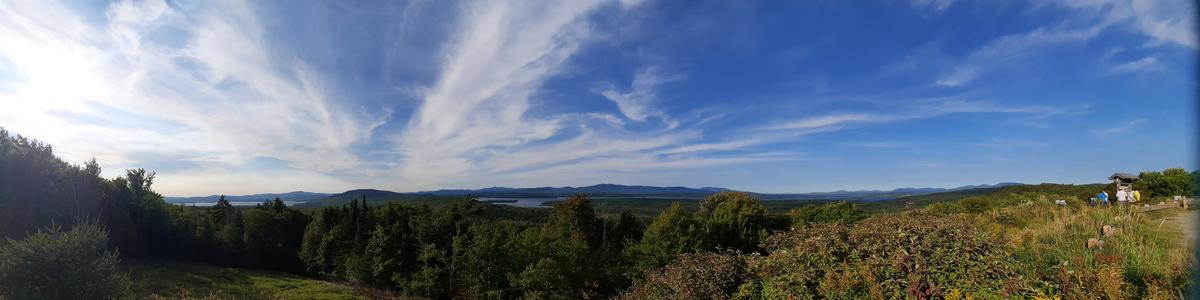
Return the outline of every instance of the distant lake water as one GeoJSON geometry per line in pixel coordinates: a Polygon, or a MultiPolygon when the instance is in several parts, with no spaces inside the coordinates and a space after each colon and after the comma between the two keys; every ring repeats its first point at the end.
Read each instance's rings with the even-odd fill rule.
{"type": "MultiPolygon", "coordinates": [[[[186,203],[168,203],[175,205],[188,206],[207,207],[216,205],[216,202],[188,202],[186,203]]],[[[254,206],[263,203],[262,201],[231,201],[230,204],[234,206],[254,206]]],[[[303,201],[283,201],[287,206],[291,206],[296,204],[303,203],[303,201]]]]}
{"type": "Polygon", "coordinates": [[[482,202],[486,202],[501,205],[505,205],[519,207],[550,207],[543,204],[545,202],[555,201],[557,200],[562,200],[558,198],[479,198],[478,200],[482,202]]]}

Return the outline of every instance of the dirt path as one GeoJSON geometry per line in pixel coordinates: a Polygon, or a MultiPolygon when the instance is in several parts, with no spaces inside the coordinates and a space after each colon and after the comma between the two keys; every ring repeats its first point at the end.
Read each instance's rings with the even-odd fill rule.
{"type": "Polygon", "coordinates": [[[1166,218],[1166,222],[1179,226],[1184,232],[1189,245],[1194,243],[1200,233],[1200,210],[1190,210],[1176,213],[1166,218]]]}

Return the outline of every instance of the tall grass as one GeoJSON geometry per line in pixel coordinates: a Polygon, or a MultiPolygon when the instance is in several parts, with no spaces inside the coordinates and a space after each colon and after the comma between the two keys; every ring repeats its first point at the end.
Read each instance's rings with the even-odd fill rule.
{"type": "Polygon", "coordinates": [[[1163,225],[1160,221],[1134,207],[1097,208],[1079,205],[1063,207],[1052,204],[1052,197],[1038,197],[1020,205],[996,209],[979,215],[981,222],[994,224],[989,227],[1006,235],[1014,257],[1027,267],[1022,268],[1022,274],[1034,280],[1031,292],[1050,295],[1059,295],[1069,299],[1104,299],[1149,298],[1166,299],[1179,298],[1186,289],[1189,266],[1193,264],[1190,249],[1174,224],[1163,225]],[[1104,240],[1102,249],[1087,249],[1087,241],[1092,238],[1104,240]],[[1104,236],[1101,229],[1105,225],[1115,227],[1115,234],[1104,236]]]}

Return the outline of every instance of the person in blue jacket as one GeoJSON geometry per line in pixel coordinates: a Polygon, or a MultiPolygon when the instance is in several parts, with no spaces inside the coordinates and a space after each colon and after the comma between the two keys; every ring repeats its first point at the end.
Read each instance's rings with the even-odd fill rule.
{"type": "Polygon", "coordinates": [[[1101,191],[1097,196],[1103,206],[1109,206],[1109,204],[1108,195],[1106,191],[1101,191]]]}

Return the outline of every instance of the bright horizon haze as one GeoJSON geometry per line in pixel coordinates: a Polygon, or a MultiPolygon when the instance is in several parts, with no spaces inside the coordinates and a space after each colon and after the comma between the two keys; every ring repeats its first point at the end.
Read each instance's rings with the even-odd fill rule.
{"type": "Polygon", "coordinates": [[[0,1],[0,128],[51,144],[58,156],[77,164],[95,157],[108,177],[120,176],[127,167],[157,171],[156,191],[169,196],[233,195],[301,191],[334,193],[357,188],[409,191],[491,187],[586,186],[600,183],[727,188],[769,193],[963,186],[1004,182],[1094,183],[1113,173],[1196,167],[1196,28],[1191,1],[978,1],[932,0],[855,2],[810,0],[787,4],[732,1],[581,0],[577,1],[75,1],[0,1]]]}

